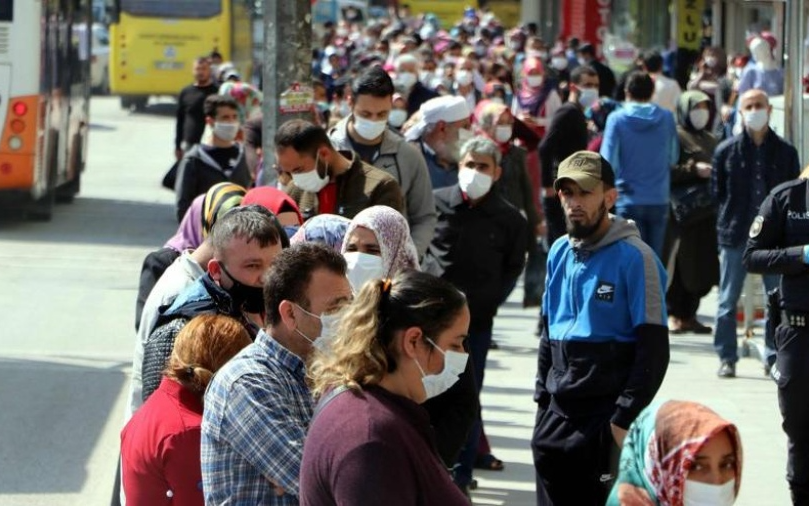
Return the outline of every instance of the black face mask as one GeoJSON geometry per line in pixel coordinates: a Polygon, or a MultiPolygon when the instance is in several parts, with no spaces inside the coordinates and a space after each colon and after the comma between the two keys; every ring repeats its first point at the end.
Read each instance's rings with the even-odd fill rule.
{"type": "Polygon", "coordinates": [[[222,262],[219,262],[220,269],[231,279],[232,286],[226,290],[233,300],[235,306],[249,313],[262,314],[265,309],[264,304],[263,291],[263,287],[254,287],[246,285],[236,279],[233,275],[229,273],[222,262]]]}

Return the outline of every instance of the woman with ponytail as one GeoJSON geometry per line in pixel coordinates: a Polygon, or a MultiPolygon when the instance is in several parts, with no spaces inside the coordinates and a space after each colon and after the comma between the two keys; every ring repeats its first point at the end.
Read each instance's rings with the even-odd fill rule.
{"type": "Polygon", "coordinates": [[[301,467],[300,500],[302,505],[319,506],[343,504],[430,505],[469,505],[468,500],[454,484],[434,445],[434,435],[428,414],[421,404],[449,389],[464,370],[468,359],[463,344],[467,334],[470,316],[465,296],[449,283],[426,273],[405,270],[391,279],[377,279],[366,283],[341,319],[329,353],[317,353],[309,367],[310,384],[314,395],[320,399],[307,435],[301,467]]]}
{"type": "Polygon", "coordinates": [[[204,505],[200,459],[200,432],[203,409],[203,395],[214,373],[241,350],[252,342],[242,324],[231,318],[219,315],[202,315],[191,320],[178,334],[160,386],[128,422],[121,434],[122,470],[122,482],[128,506],[152,505],[170,502],[174,506],[204,505]]]}

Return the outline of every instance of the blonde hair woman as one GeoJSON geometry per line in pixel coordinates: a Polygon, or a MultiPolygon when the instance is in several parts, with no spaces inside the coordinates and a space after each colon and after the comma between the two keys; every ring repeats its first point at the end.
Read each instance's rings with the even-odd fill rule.
{"type": "Polygon", "coordinates": [[[321,398],[307,436],[301,468],[300,497],[301,505],[373,504],[466,506],[470,503],[453,483],[433,444],[433,431],[426,411],[420,404],[452,387],[465,367],[468,357],[463,348],[470,318],[465,296],[449,283],[426,273],[406,271],[389,280],[377,279],[366,283],[343,317],[330,353],[316,355],[309,371],[313,393],[321,398]]]}

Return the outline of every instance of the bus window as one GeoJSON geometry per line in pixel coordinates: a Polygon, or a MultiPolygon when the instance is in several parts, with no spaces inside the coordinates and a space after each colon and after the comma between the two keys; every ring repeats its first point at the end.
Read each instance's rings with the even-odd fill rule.
{"type": "Polygon", "coordinates": [[[8,22],[13,21],[13,10],[14,0],[11,0],[0,2],[0,21],[6,21],[8,22]]]}
{"type": "Polygon", "coordinates": [[[174,0],[170,1],[162,0],[120,0],[121,11],[136,16],[149,16],[173,18],[209,18],[221,14],[222,0],[174,0]]]}

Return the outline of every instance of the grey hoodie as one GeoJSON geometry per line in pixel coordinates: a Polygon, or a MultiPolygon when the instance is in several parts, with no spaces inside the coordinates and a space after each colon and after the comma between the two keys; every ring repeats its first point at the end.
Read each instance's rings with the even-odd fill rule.
{"type": "MultiPolygon", "coordinates": [[[[377,157],[369,163],[386,172],[398,181],[402,190],[405,203],[405,214],[411,230],[411,235],[419,254],[419,258],[423,257],[433,238],[437,217],[431,183],[426,163],[420,152],[406,141],[398,134],[387,128],[384,134],[377,157]]],[[[352,150],[351,142],[348,136],[347,127],[350,115],[330,129],[328,134],[336,150],[352,150]]]]}

